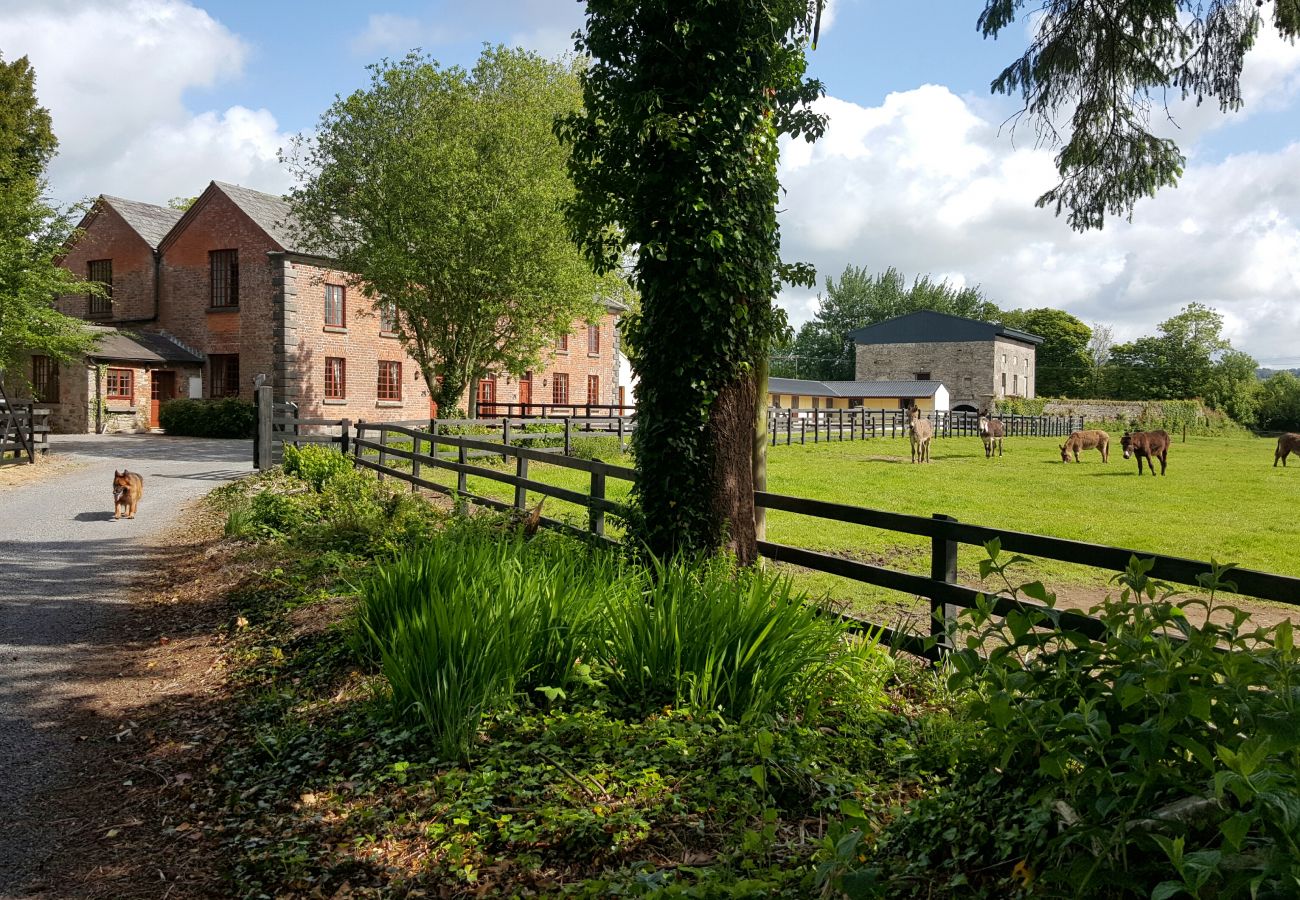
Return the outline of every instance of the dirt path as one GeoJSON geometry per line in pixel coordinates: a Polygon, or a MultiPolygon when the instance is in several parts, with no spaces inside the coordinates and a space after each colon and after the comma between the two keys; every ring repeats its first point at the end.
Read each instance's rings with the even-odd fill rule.
{"type": "Polygon", "coordinates": [[[0,695],[0,864],[0,899],[51,890],[42,874],[85,838],[83,822],[67,815],[69,785],[76,791],[102,767],[108,742],[119,744],[134,737],[130,723],[100,715],[113,691],[120,650],[142,636],[129,611],[128,587],[147,565],[164,565],[169,548],[185,542],[177,530],[185,506],[217,485],[249,471],[249,442],[191,440],[148,435],[57,438],[51,451],[79,464],[28,484],[0,488],[0,518],[6,525],[0,537],[0,695]],[[145,494],[136,520],[112,520],[111,472],[125,466],[145,476],[145,494]]]}

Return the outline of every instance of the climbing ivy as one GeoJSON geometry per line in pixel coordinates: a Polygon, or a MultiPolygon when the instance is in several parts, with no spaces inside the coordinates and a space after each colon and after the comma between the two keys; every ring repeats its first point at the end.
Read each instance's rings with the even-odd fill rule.
{"type": "Polygon", "coordinates": [[[820,82],[805,77],[805,49],[819,3],[802,0],[588,0],[585,30],[578,33],[577,48],[593,59],[583,77],[584,109],[557,122],[557,135],[572,147],[569,168],[578,192],[567,211],[575,238],[602,273],[630,264],[630,279],[641,295],[641,310],[624,324],[630,359],[638,378],[634,531],[655,553],[711,551],[726,543],[743,562],[755,558],[751,459],[757,398],[756,367],[786,323],[773,301],[783,281],[813,286],[812,268],[781,263],[776,215],[778,139],[783,135],[816,140],[826,123],[809,105],[823,93],[820,82]]]}

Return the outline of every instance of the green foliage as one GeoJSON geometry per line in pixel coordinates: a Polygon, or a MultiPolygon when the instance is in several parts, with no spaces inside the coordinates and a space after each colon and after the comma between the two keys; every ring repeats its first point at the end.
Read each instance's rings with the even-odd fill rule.
{"type": "Polygon", "coordinates": [[[535,366],[547,345],[580,318],[594,319],[604,312],[596,298],[620,293],[617,280],[597,278],[567,234],[560,206],[574,194],[564,168],[568,155],[551,134],[553,119],[579,109],[578,63],[551,62],[526,51],[488,47],[470,72],[415,55],[370,66],[371,85],[333,103],[312,134],[296,138],[284,159],[301,183],[288,194],[304,242],[324,249],[359,280],[358,289],[373,302],[393,305],[402,343],[419,364],[432,398],[445,410],[457,405],[467,386],[495,370],[518,374],[535,366]]]}
{"type": "Polygon", "coordinates": [[[27,367],[23,364],[28,354],[43,354],[63,362],[79,357],[94,347],[95,339],[79,320],[59,313],[54,306],[56,296],[73,293],[103,294],[99,286],[89,285],[56,263],[73,231],[68,215],[44,201],[46,168],[58,148],[48,111],[37,104],[34,71],[25,56],[7,64],[0,56],[0,371],[7,371],[12,379],[26,380],[27,367]]]}
{"type": "Polygon", "coordinates": [[[878,275],[872,275],[864,268],[848,265],[837,281],[828,276],[818,310],[812,321],[804,324],[790,346],[773,354],[771,372],[772,376],[833,380],[853,380],[855,376],[855,359],[853,343],[847,336],[850,331],[919,310],[931,310],[992,322],[1000,315],[998,308],[983,296],[978,288],[952,286],[947,281],[935,282],[928,276],[918,276],[909,287],[903,274],[892,267],[878,275]]]}
{"type": "Polygon", "coordinates": [[[1039,336],[1045,340],[1036,349],[1034,372],[1034,391],[1039,397],[1078,397],[1085,393],[1091,379],[1092,359],[1088,349],[1093,330],[1076,317],[1062,310],[1051,308],[1038,308],[1026,310],[1011,310],[1001,315],[1002,324],[1039,336]]]}
{"type": "Polygon", "coordinates": [[[754,556],[752,512],[742,499],[753,486],[748,466],[736,464],[752,447],[756,404],[755,372],[786,325],[773,300],[782,282],[812,284],[809,268],[781,264],[776,214],[778,141],[781,136],[816,138],[826,123],[808,106],[823,92],[820,83],[805,78],[804,46],[814,18],[807,0],[719,4],[710,0],[591,0],[577,45],[592,61],[582,76],[583,108],[560,121],[556,132],[572,150],[569,167],[577,192],[567,211],[574,236],[601,272],[617,272],[635,252],[630,279],[641,297],[641,311],[625,320],[624,333],[638,384],[638,425],[633,440],[638,465],[636,535],[654,554],[713,552],[728,535],[744,560],[754,556]],[[736,483],[730,493],[718,473],[736,483]]]}
{"type": "Polygon", "coordinates": [[[353,471],[353,463],[349,458],[331,446],[315,444],[307,444],[300,448],[291,444],[284,444],[282,469],[286,474],[294,476],[308,482],[317,492],[321,491],[326,483],[336,476],[353,471]]]}
{"type": "Polygon", "coordinates": [[[864,650],[854,647],[842,620],[822,614],[791,586],[790,579],[734,569],[721,561],[701,566],[679,560],[657,565],[646,596],[623,592],[612,594],[605,615],[612,669],[608,686],[623,702],[643,712],[666,705],[685,706],[702,711],[718,710],[731,719],[747,721],[783,710],[813,710],[824,702],[827,692],[852,677],[854,668],[862,664],[864,650]]]}
{"type": "Polygon", "coordinates": [[[1289,372],[1283,371],[1274,374],[1260,386],[1257,401],[1257,420],[1260,427],[1273,430],[1300,431],[1300,379],[1289,372]]]}
{"type": "MultiPolygon", "coordinates": [[[[1172,96],[1217,99],[1223,112],[1241,107],[1241,69],[1262,20],[1263,1],[1202,4],[1189,1],[1144,0],[1111,5],[1100,16],[1095,4],[1081,0],[1055,0],[1027,5],[1025,0],[987,0],[978,24],[985,37],[996,37],[1004,30],[1024,27],[1018,20],[1024,6],[1032,6],[1036,19],[1029,48],[993,81],[992,91],[1020,95],[1039,135],[1059,143],[1061,134],[1068,134],[1055,160],[1062,181],[1039,198],[1036,204],[1066,211],[1069,224],[1077,230],[1101,228],[1107,215],[1127,215],[1138,200],[1178,181],[1185,160],[1174,141],[1152,134],[1152,108],[1172,96]],[[1068,130],[1059,120],[1068,117],[1068,130]]],[[[1300,35],[1300,5],[1291,0],[1276,0],[1272,23],[1285,38],[1300,35]]]]}
{"type": "Polygon", "coordinates": [[[172,435],[219,438],[235,438],[246,439],[254,436],[256,429],[256,406],[251,402],[232,397],[212,400],[204,400],[180,398],[164,402],[159,410],[159,423],[165,432],[172,435]]]}
{"type": "MultiPolygon", "coordinates": [[[[1037,581],[1010,591],[1047,604],[996,618],[989,600],[964,615],[964,647],[951,657],[950,688],[971,691],[970,713],[984,728],[987,757],[973,759],[946,790],[914,805],[882,837],[879,853],[897,895],[930,895],[935,877],[971,896],[1012,896],[1033,889],[1054,896],[1287,896],[1300,887],[1300,717],[1300,667],[1290,622],[1254,629],[1246,613],[1216,602],[1216,591],[1233,591],[1227,566],[1202,581],[1207,599],[1182,598],[1148,577],[1153,563],[1134,559],[1119,580],[1120,594],[1088,611],[1105,626],[1105,638],[1090,637],[1062,618],[1054,597],[1037,581]]],[[[1025,559],[1003,557],[993,541],[981,573],[1009,582],[1008,570],[1025,559]]]]}
{"type": "Polygon", "coordinates": [[[1049,400],[1047,397],[1028,398],[1015,396],[1010,396],[994,401],[993,406],[998,413],[1032,416],[1042,415],[1049,400]]]}

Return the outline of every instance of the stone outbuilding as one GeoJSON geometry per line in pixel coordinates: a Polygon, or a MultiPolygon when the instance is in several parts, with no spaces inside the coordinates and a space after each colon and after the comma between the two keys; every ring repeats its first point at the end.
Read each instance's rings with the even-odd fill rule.
{"type": "Polygon", "coordinates": [[[855,345],[855,376],[858,381],[897,381],[942,382],[948,390],[953,411],[987,411],[994,401],[1010,397],[1034,398],[1036,378],[1036,350],[1043,338],[1005,326],[932,311],[918,311],[848,332],[855,345]]]}

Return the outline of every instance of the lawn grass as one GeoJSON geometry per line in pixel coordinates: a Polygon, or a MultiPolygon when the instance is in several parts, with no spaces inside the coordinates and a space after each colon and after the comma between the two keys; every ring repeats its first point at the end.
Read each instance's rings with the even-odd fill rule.
{"type": "MultiPolygon", "coordinates": [[[[936,439],[930,466],[911,465],[908,441],[895,439],[780,446],[769,451],[768,486],[772,492],[918,515],[947,514],[965,522],[1200,560],[1214,560],[1300,577],[1300,521],[1292,512],[1300,506],[1300,473],[1272,467],[1274,440],[1249,436],[1190,437],[1187,443],[1173,443],[1167,476],[1137,476],[1135,461],[1122,459],[1117,437],[1109,465],[1093,450],[1078,464],[1061,464],[1057,438],[1007,438],[1005,456],[985,459],[981,443],[975,438],[936,439]]],[[[920,574],[929,573],[928,539],[775,511],[768,514],[769,540],[839,554],[920,574]]],[[[798,581],[809,590],[866,610],[881,604],[913,606],[910,598],[819,573],[799,572],[798,581]]],[[[1082,586],[1100,592],[1109,572],[1044,559],[1025,571],[1025,579],[1042,578],[1051,586],[1082,586]]],[[[532,479],[586,493],[588,474],[533,462],[528,473],[532,479]]],[[[977,584],[981,547],[961,547],[958,575],[964,583],[977,584]]],[[[545,513],[585,527],[586,511],[577,505],[548,498],[545,513]]],[[[469,491],[509,501],[513,489],[488,479],[470,477],[469,491]]],[[[609,499],[625,500],[631,485],[611,478],[606,485],[609,499]]],[[[611,454],[609,461],[630,465],[629,458],[611,454]]],[[[620,535],[616,522],[609,534],[620,535]]],[[[542,495],[530,494],[533,505],[542,495]]]]}

